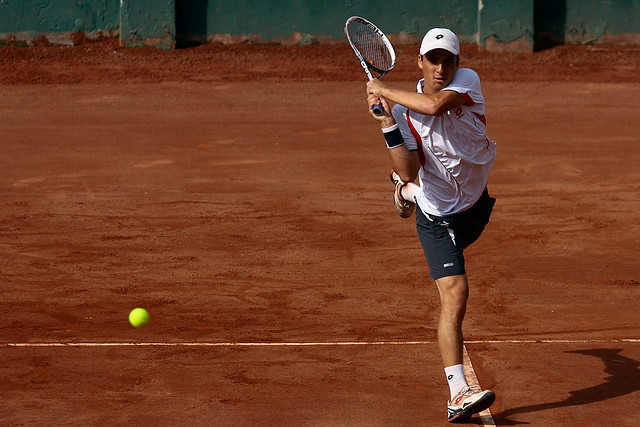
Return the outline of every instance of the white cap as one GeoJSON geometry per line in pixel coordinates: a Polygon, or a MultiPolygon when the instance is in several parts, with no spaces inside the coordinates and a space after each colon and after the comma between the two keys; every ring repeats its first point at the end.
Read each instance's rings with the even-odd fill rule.
{"type": "Polygon", "coordinates": [[[433,28],[427,32],[422,41],[420,49],[420,54],[423,55],[432,50],[437,49],[444,49],[456,55],[459,55],[459,41],[456,35],[451,30],[443,28],[433,28]]]}

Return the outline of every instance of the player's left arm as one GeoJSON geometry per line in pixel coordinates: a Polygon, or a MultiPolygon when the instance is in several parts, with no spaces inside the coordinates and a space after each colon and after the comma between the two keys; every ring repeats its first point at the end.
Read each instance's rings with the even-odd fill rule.
{"type": "Polygon", "coordinates": [[[369,93],[383,96],[389,100],[402,105],[417,113],[426,115],[439,116],[451,110],[459,107],[465,104],[465,100],[461,95],[454,91],[445,89],[439,92],[431,94],[412,92],[391,87],[379,81],[370,81],[367,85],[369,93]]]}

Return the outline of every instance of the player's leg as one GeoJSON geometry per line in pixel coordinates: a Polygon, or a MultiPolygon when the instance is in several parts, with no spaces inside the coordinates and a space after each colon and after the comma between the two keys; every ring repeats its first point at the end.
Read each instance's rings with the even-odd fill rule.
{"type": "Polygon", "coordinates": [[[468,385],[463,371],[463,341],[462,324],[464,319],[469,291],[466,273],[461,275],[448,276],[436,280],[441,302],[441,309],[438,327],[438,343],[449,387],[451,400],[468,385]]]}
{"type": "Polygon", "coordinates": [[[448,220],[423,214],[420,209],[416,209],[416,222],[418,234],[431,271],[430,276],[435,279],[441,297],[441,313],[438,328],[438,341],[450,391],[451,398],[448,404],[448,418],[450,422],[463,422],[469,419],[472,415],[485,409],[493,403],[495,396],[491,390],[481,391],[477,385],[469,387],[464,376],[463,361],[463,341],[462,326],[466,311],[466,307],[469,294],[469,286],[464,264],[463,247],[455,244],[464,238],[447,226],[448,220]]]}
{"type": "Polygon", "coordinates": [[[465,273],[461,275],[448,276],[436,280],[441,302],[441,310],[438,328],[438,340],[441,354],[444,366],[451,366],[463,363],[463,343],[462,324],[464,319],[469,291],[467,276],[465,273]]]}
{"type": "Polygon", "coordinates": [[[467,385],[462,369],[463,351],[462,322],[464,318],[469,291],[462,248],[456,245],[456,237],[443,218],[425,215],[421,210],[416,209],[416,223],[418,235],[424,251],[430,270],[430,276],[435,280],[439,291],[441,303],[441,310],[438,328],[438,341],[445,370],[455,369],[455,372],[446,372],[452,397],[467,385]]]}
{"type": "Polygon", "coordinates": [[[417,196],[422,192],[422,188],[414,182],[410,182],[403,186],[401,191],[401,195],[403,199],[415,202],[417,196]]]}
{"type": "Polygon", "coordinates": [[[483,391],[476,385],[469,387],[464,375],[463,362],[463,341],[462,324],[464,319],[469,292],[468,280],[466,274],[441,278],[436,280],[441,300],[441,314],[438,329],[438,340],[450,390],[451,397],[448,403],[448,422],[465,422],[473,415],[489,407],[495,399],[495,394],[490,390],[483,391]]]}

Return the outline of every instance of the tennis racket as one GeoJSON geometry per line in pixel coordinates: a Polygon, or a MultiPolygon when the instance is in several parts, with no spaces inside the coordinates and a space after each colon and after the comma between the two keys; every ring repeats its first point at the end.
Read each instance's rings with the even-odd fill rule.
{"type": "MultiPolygon", "coordinates": [[[[372,71],[379,74],[378,79],[393,69],[396,61],[396,57],[394,49],[391,43],[383,32],[372,23],[362,17],[352,16],[345,22],[345,33],[348,41],[356,56],[359,60],[369,80],[374,79],[372,71]]],[[[374,105],[372,109],[375,115],[380,116],[384,111],[382,105],[374,105]]]]}

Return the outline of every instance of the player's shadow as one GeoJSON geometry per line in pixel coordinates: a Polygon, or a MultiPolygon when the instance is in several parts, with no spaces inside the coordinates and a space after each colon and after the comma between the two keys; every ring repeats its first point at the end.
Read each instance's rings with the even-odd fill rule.
{"type": "Polygon", "coordinates": [[[575,353],[601,358],[605,365],[604,371],[609,375],[604,382],[595,386],[568,392],[570,396],[562,401],[536,404],[509,409],[492,415],[496,425],[508,425],[527,424],[509,418],[519,414],[535,412],[558,408],[583,405],[615,398],[624,395],[640,390],[640,363],[636,360],[620,355],[621,349],[592,349],[569,351],[565,353],[575,353]]]}

